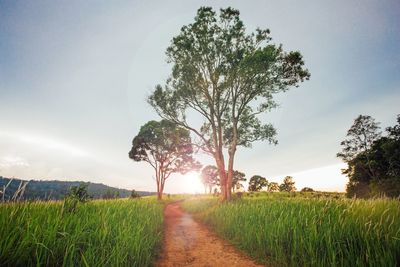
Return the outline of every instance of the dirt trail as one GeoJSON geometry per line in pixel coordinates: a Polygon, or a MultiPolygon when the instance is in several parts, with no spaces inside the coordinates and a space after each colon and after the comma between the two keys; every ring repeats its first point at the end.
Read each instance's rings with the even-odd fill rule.
{"type": "Polygon", "coordinates": [[[164,211],[165,221],[165,229],[164,244],[160,259],[157,261],[156,266],[166,267],[173,266],[227,266],[231,267],[236,266],[244,266],[249,267],[258,266],[262,266],[255,263],[246,256],[236,250],[228,243],[209,231],[205,226],[193,220],[190,214],[183,212],[179,202],[168,204],[164,211]]]}

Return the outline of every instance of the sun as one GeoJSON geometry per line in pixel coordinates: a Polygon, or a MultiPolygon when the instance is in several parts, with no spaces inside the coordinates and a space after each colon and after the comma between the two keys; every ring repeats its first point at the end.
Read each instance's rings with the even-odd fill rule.
{"type": "Polygon", "coordinates": [[[185,193],[195,194],[196,193],[201,193],[204,191],[204,187],[202,183],[201,182],[200,175],[198,172],[192,171],[186,174],[185,174],[183,178],[184,178],[183,182],[184,186],[183,189],[185,193]]]}

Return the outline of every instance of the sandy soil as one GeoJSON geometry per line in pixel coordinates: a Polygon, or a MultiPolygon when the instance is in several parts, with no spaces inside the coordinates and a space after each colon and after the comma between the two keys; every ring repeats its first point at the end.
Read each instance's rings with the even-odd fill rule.
{"type": "Polygon", "coordinates": [[[179,202],[168,204],[164,211],[165,221],[165,233],[163,250],[159,259],[156,263],[156,266],[166,267],[173,266],[227,266],[231,267],[236,266],[245,266],[247,267],[260,266],[243,254],[238,251],[231,245],[225,241],[219,238],[200,223],[195,221],[190,214],[183,212],[179,202]]]}

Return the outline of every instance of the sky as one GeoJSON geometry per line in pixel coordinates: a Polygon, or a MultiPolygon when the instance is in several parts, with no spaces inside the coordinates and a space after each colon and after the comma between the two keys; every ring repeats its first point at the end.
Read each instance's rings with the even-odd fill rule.
{"type": "MultiPolygon", "coordinates": [[[[396,115],[400,113],[400,2],[396,0],[371,1],[124,1],[0,1],[0,176],[29,179],[76,180],[99,182],[122,188],[155,191],[152,168],[145,163],[132,162],[128,157],[132,139],[147,121],[160,119],[146,101],[156,84],[164,83],[172,68],[166,61],[165,50],[182,26],[192,22],[199,6],[211,6],[216,9],[231,6],[240,10],[241,17],[249,33],[257,27],[270,29],[274,44],[282,43],[285,50],[300,50],[312,78],[286,93],[275,96],[280,107],[263,116],[263,121],[272,123],[277,128],[279,145],[274,146],[264,142],[254,143],[252,148],[239,148],[234,167],[246,173],[247,177],[258,174],[272,181],[281,182],[286,175],[292,175],[299,189],[306,186],[319,190],[344,191],[348,179],[339,170],[345,166],[336,155],[349,127],[359,114],[370,115],[381,123],[382,128],[396,124],[396,115]]],[[[165,192],[202,192],[201,184],[194,175],[186,176],[174,175],[167,182],[165,192]]],[[[204,164],[214,163],[211,158],[199,155],[204,164]]]]}

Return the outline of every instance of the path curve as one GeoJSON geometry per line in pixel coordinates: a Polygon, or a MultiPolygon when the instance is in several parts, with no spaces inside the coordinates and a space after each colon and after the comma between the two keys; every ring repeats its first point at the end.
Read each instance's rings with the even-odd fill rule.
{"type": "Polygon", "coordinates": [[[176,202],[167,205],[164,211],[165,224],[164,243],[163,249],[160,257],[155,266],[165,267],[180,266],[227,266],[231,267],[238,266],[244,266],[248,267],[263,266],[257,264],[248,257],[237,251],[234,247],[211,232],[203,225],[195,221],[190,214],[183,212],[180,206],[180,202],[176,202]]]}

